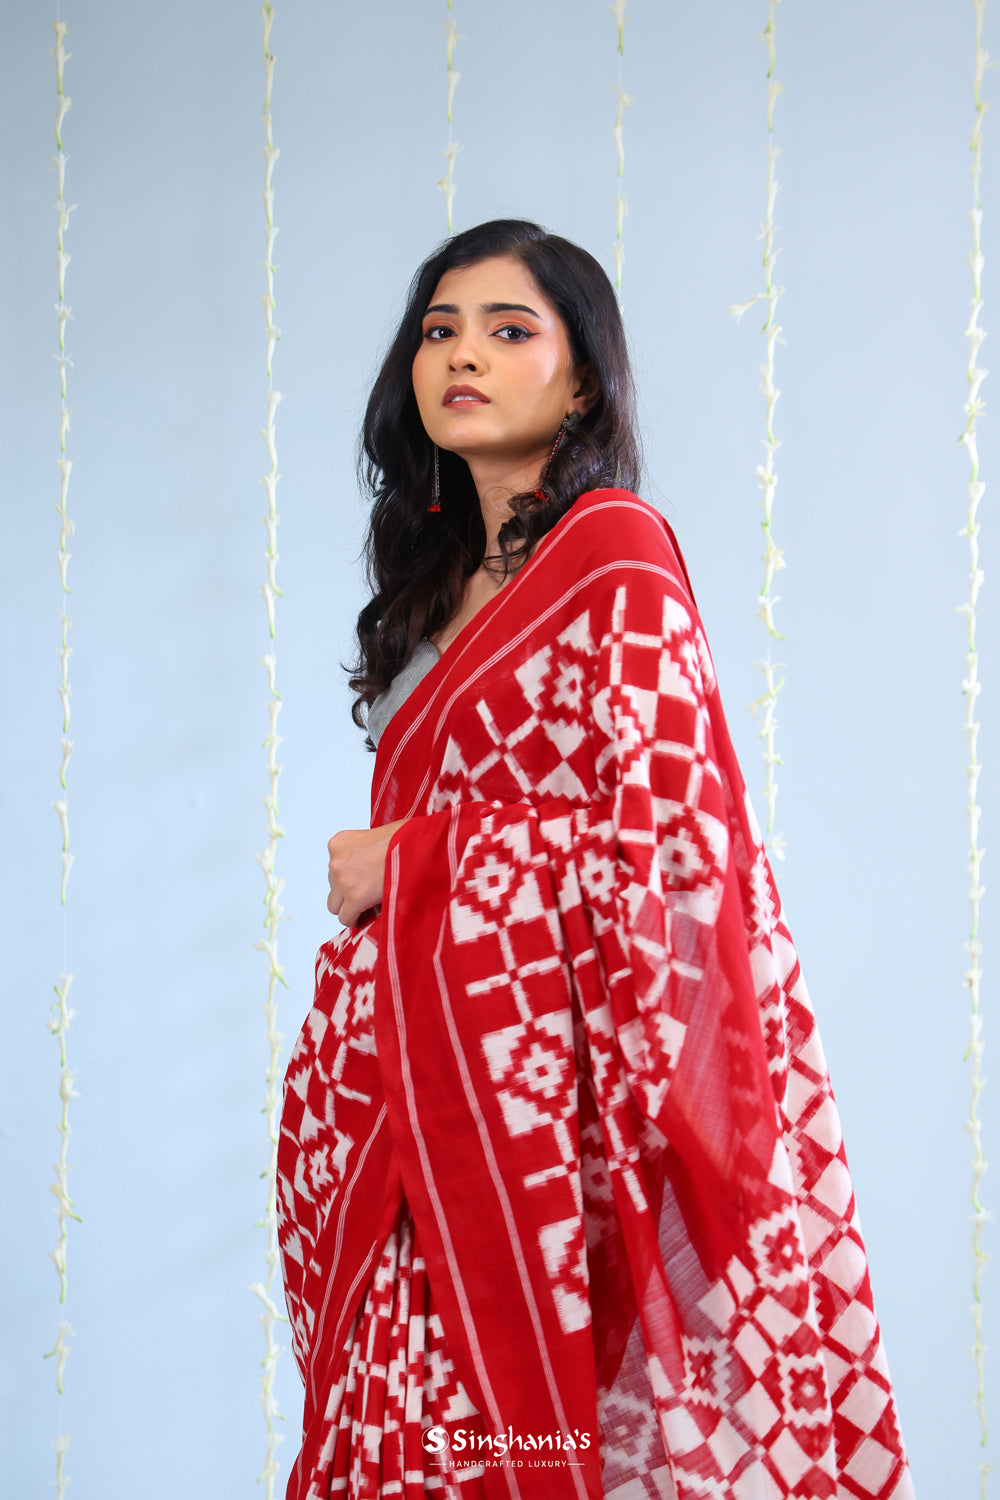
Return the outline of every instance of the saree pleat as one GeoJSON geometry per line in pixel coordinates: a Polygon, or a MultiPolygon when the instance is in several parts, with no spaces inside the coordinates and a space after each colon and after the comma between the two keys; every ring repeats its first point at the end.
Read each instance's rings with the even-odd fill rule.
{"type": "Polygon", "coordinates": [[[427,1456],[420,1441],[424,1428],[437,1426],[445,1417],[472,1420],[477,1415],[459,1383],[448,1380],[449,1361],[439,1321],[432,1309],[423,1261],[415,1249],[413,1222],[404,1206],[397,1225],[384,1246],[346,1345],[347,1365],[342,1390],[334,1391],[330,1414],[336,1433],[326,1494],[349,1495],[354,1500],[413,1500],[432,1493],[446,1500],[479,1500],[482,1494],[480,1464],[444,1470],[436,1463],[427,1473],[427,1456]],[[440,1393],[451,1383],[451,1396],[443,1403],[440,1393]]]}
{"type": "Polygon", "coordinates": [[[376,759],[372,825],[406,819],[390,844],[381,912],[319,954],[316,1000],[289,1063],[279,1153],[279,1206],[286,1291],[306,1393],[303,1441],[288,1500],[440,1492],[544,1500],[910,1500],[912,1494],[833,1097],[807,991],[724,722],[713,666],[677,547],[662,517],[629,493],[602,490],[580,498],[510,584],[466,628],[387,725],[376,759]]]}

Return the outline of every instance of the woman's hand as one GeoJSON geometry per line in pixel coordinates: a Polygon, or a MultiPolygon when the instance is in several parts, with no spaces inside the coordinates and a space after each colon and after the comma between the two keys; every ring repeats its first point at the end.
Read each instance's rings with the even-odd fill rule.
{"type": "Polygon", "coordinates": [[[383,894],[385,862],[390,839],[405,819],[367,830],[344,830],[334,835],[328,842],[330,894],[327,901],[328,910],[338,918],[343,926],[355,926],[362,914],[381,902],[383,894]]]}

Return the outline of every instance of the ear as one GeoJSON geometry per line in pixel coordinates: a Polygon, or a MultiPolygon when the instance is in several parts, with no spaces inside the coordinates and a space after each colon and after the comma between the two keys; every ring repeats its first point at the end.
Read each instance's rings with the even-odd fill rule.
{"type": "Polygon", "coordinates": [[[586,415],[600,397],[601,391],[599,380],[593,366],[588,362],[578,371],[577,386],[573,396],[573,409],[577,410],[581,416],[586,415]]]}

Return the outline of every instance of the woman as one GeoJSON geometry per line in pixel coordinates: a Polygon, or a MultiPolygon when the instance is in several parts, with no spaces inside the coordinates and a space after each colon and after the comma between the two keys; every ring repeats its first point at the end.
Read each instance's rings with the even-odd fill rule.
{"type": "Polygon", "coordinates": [[[401,326],[372,392],[363,433],[367,483],[375,497],[368,554],[375,597],[359,616],[356,719],[378,743],[370,828],[330,839],[330,907],[345,931],[318,955],[316,999],[289,1064],[279,1152],[279,1198],[287,1298],[306,1395],[303,1444],[287,1495],[541,1497],[909,1497],[911,1492],[834,1105],[806,991],[722,716],[711,659],[674,537],[660,516],[639,499],[631,381],[618,309],[607,277],[589,254],[529,223],[497,220],[449,240],[417,273],[401,326]]]}

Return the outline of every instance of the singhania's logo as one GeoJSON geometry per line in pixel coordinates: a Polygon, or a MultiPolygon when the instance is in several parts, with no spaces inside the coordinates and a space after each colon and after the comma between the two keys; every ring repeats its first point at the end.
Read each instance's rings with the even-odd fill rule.
{"type": "MultiPolygon", "coordinates": [[[[510,1427],[505,1433],[487,1434],[459,1428],[450,1433],[442,1426],[431,1426],[422,1433],[422,1447],[430,1454],[440,1455],[450,1450],[453,1454],[478,1455],[484,1459],[500,1458],[517,1453],[539,1454],[547,1452],[569,1455],[591,1448],[591,1434],[575,1428],[572,1433],[521,1434],[510,1427]]],[[[571,1456],[566,1462],[574,1462],[571,1456]]]]}

